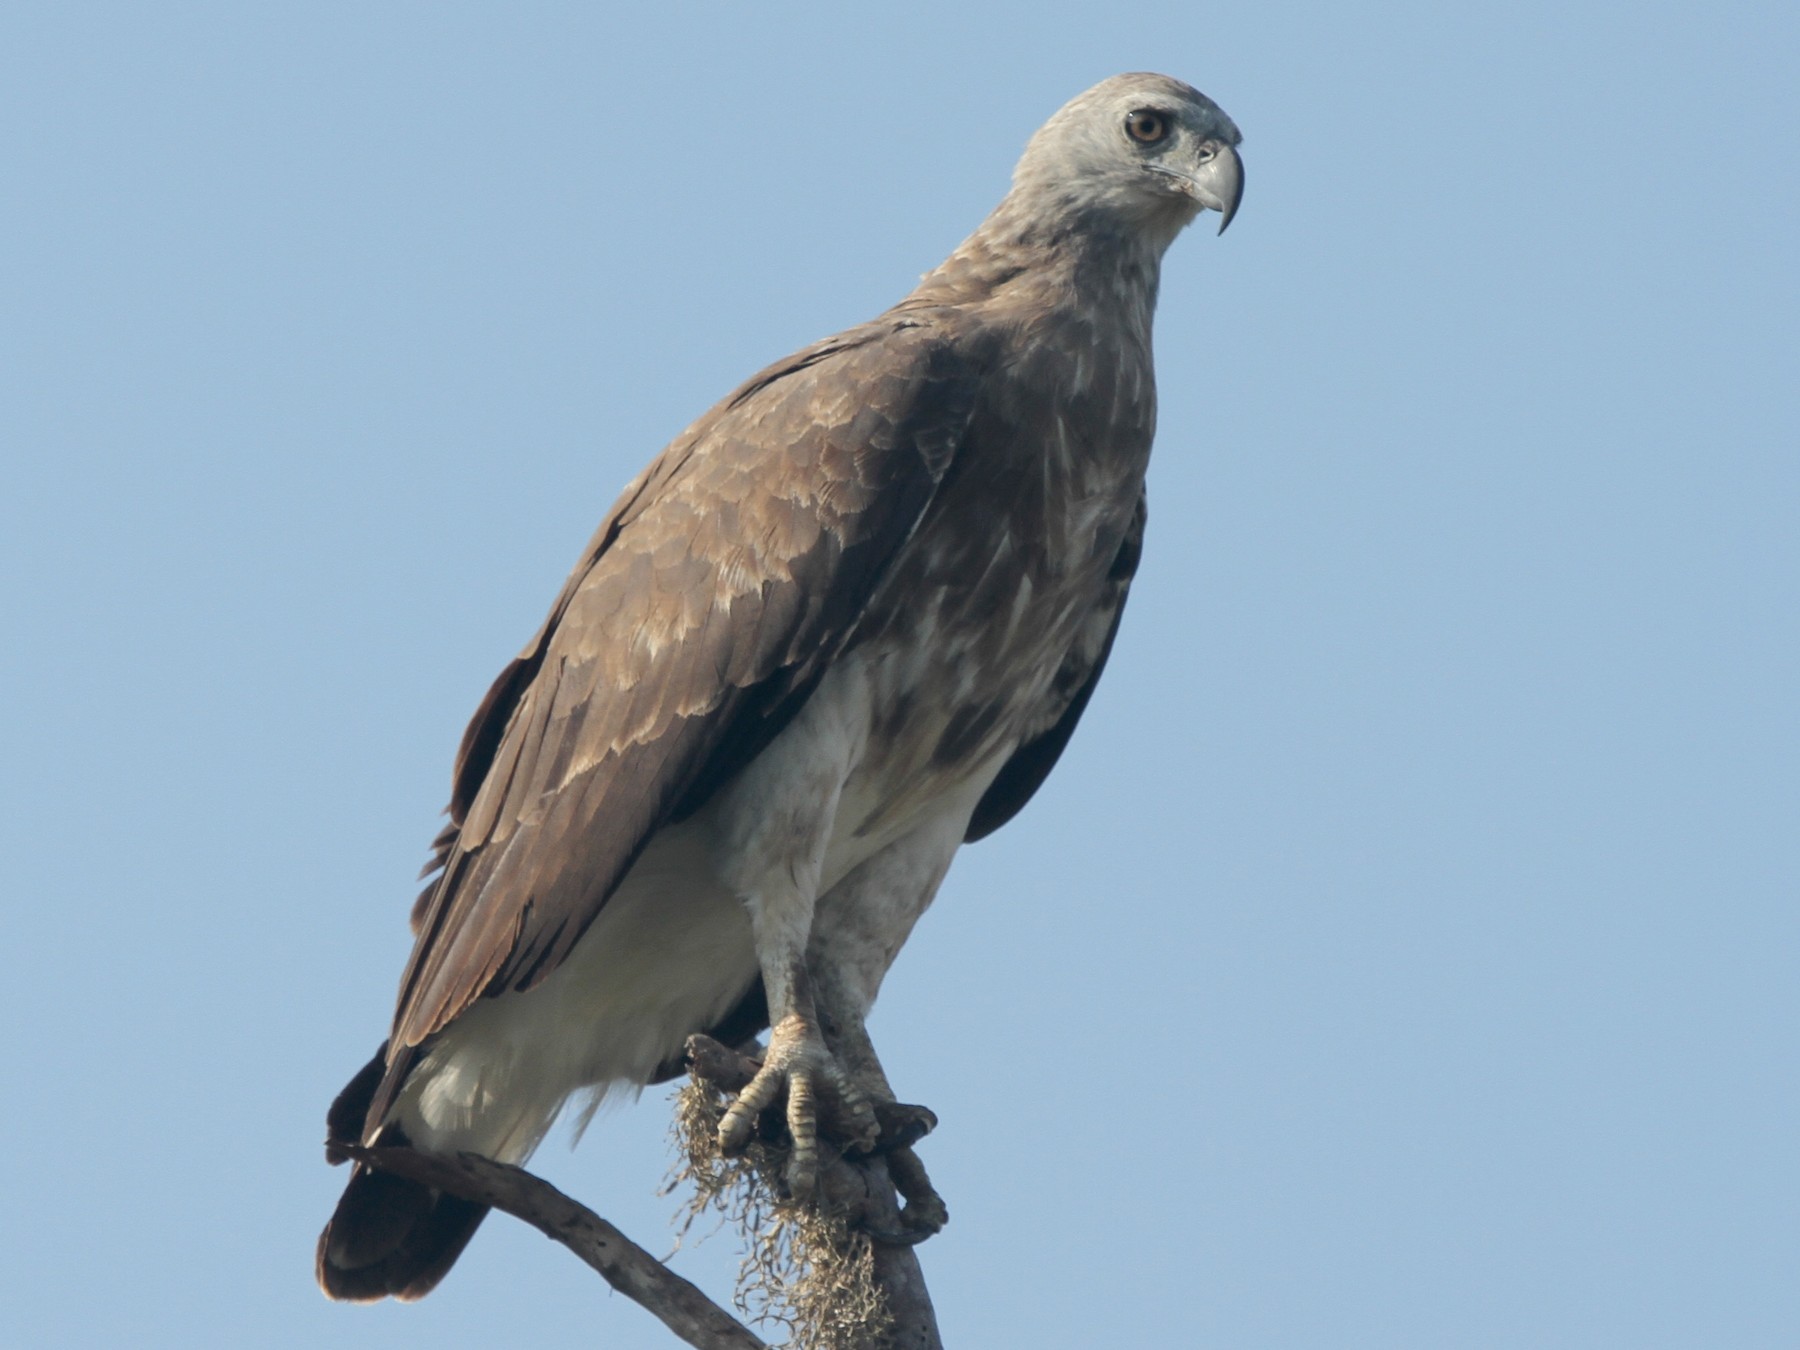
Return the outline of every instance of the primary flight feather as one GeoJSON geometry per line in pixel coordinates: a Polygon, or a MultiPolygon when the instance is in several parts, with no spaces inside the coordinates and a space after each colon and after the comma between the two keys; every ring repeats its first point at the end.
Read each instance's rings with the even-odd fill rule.
{"type": "MultiPolygon", "coordinates": [[[[762,370],[685,431],[628,487],[593,537],[536,636],[496,680],[465,735],[388,1042],[331,1107],[327,1156],[342,1162],[344,1144],[395,1144],[523,1162],[571,1093],[667,1077],[694,1032],[736,1042],[771,1027],[762,1071],[725,1114],[720,1145],[741,1149],[759,1113],[786,1093],[794,1188],[805,1195],[818,1175],[817,1094],[836,1094],[846,1119],[871,1122],[870,1100],[892,1096],[862,1025],[887,969],[963,843],[996,830],[1037,790],[1066,743],[1108,656],[1139,554],[1145,517],[1143,482],[1155,421],[1151,325],[1162,253],[1202,208],[1233,216],[1243,187],[1236,126],[1196,89],[1158,74],[1111,78],[1065,105],[1029,142],[1008,195],[973,235],[893,310],[762,370]]],[[[476,1205],[358,1165],[318,1246],[317,1277],[336,1299],[419,1298],[447,1272],[486,1211],[476,1205]]],[[[913,1222],[935,1228],[942,1206],[921,1180],[908,1199],[913,1222]]]]}

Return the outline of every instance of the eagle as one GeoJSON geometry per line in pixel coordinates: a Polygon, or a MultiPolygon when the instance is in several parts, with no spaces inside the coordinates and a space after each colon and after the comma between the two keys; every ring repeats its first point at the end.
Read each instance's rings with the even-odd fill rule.
{"type": "MultiPolygon", "coordinates": [[[[446,826],[435,840],[388,1040],[329,1109],[327,1159],[382,1144],[523,1163],[572,1094],[627,1090],[674,1076],[694,1033],[739,1045],[768,1029],[760,1070],[724,1112],[718,1143],[727,1154],[746,1147],[761,1111],[781,1106],[793,1144],[787,1182],[804,1199],[818,1183],[821,1108],[869,1135],[876,1102],[894,1100],[864,1026],[884,976],[962,845],[990,835],[1024,807],[1061,755],[1108,659],[1140,554],[1155,411],[1151,333],[1162,255],[1204,208],[1231,222],[1244,188],[1239,131],[1218,105],[1179,79],[1138,72],[1108,79],[1064,105],[1028,142],[1007,195],[967,240],[892,309],[761,370],[686,429],[625,489],[584,550],[541,627],[493,683],[460,741],[446,826]]],[[[317,1248],[316,1278],[335,1300],[418,1299],[441,1281],[484,1217],[483,1206],[358,1163],[317,1248]]],[[[943,1222],[942,1206],[918,1172],[906,1209],[926,1232],[943,1222]]]]}

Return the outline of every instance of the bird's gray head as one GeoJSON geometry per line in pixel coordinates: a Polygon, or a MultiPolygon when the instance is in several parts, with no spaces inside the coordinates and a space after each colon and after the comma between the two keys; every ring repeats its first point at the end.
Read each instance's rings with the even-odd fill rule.
{"type": "Polygon", "coordinates": [[[1243,167],[1236,148],[1242,137],[1232,120],[1206,96],[1184,82],[1151,72],[1115,76],[1079,95],[1057,112],[1032,138],[1014,174],[1014,195],[1061,217],[1146,232],[1165,245],[1204,208],[1221,212],[1221,234],[1235,213],[1243,191],[1243,167]]]}

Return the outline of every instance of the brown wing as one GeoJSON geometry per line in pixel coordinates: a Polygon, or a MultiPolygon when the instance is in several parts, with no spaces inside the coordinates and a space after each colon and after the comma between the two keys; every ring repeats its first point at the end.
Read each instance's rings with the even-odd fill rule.
{"type": "Polygon", "coordinates": [[[1134,516],[1107,576],[1108,586],[1058,670],[1051,688],[1053,706],[1067,701],[1045,730],[1020,744],[979,801],[964,835],[965,842],[977,842],[1009,822],[1041,787],[1065,749],[1099,681],[1117,633],[1140,557],[1147,514],[1147,498],[1140,492],[1134,516]]]}
{"type": "Polygon", "coordinates": [[[530,987],[554,969],[585,931],[654,830],[699,804],[770,741],[841,649],[892,559],[912,533],[964,434],[980,375],[936,330],[915,320],[889,319],[818,345],[756,377],[689,429],[632,484],[596,534],[537,636],[495,682],[464,738],[456,767],[451,826],[436,844],[443,871],[416,914],[417,943],[402,982],[387,1077],[369,1118],[379,1123],[414,1048],[483,994],[530,987]]]}

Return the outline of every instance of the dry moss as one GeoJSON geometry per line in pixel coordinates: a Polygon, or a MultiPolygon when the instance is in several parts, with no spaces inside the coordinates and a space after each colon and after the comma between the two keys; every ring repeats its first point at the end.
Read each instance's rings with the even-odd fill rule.
{"type": "Polygon", "coordinates": [[[677,1157],[664,1192],[689,1189],[674,1221],[681,1239],[708,1213],[740,1230],[745,1248],[733,1297],[738,1311],[750,1321],[785,1328],[787,1350],[867,1350],[887,1343],[892,1319],[875,1279],[872,1244],[866,1235],[851,1230],[845,1214],[797,1204],[788,1198],[781,1180],[788,1158],[787,1148],[757,1137],[743,1156],[728,1158],[719,1153],[716,1133],[726,1105],[725,1095],[708,1085],[690,1080],[676,1095],[672,1135],[677,1157]]]}

